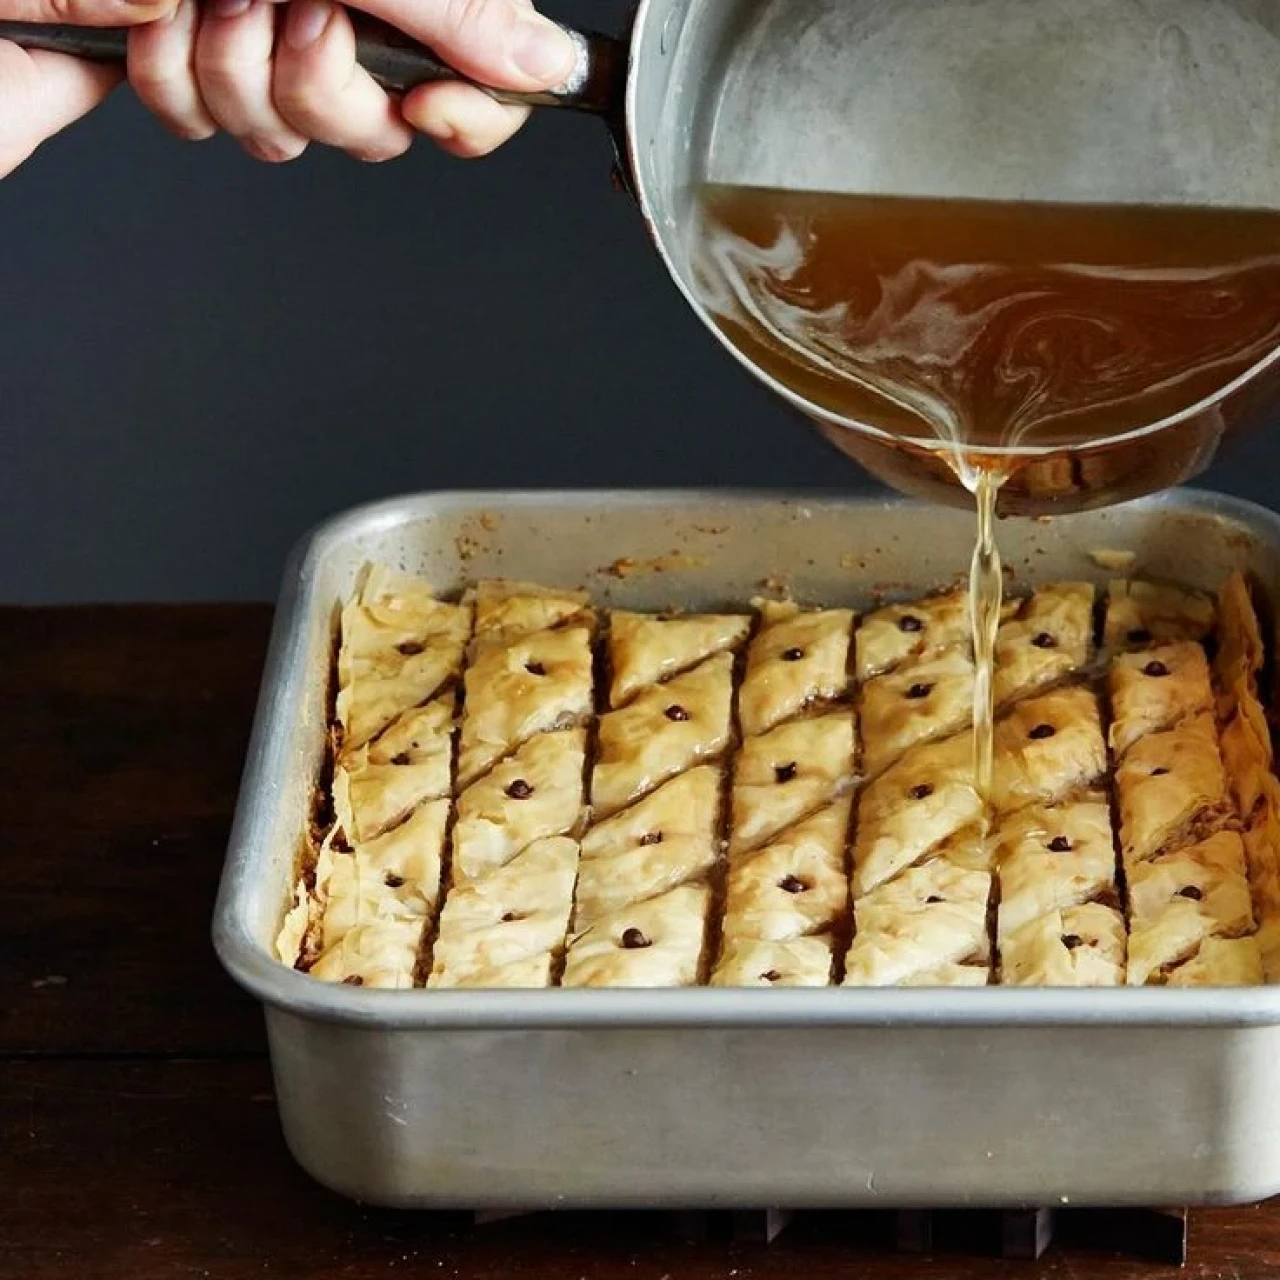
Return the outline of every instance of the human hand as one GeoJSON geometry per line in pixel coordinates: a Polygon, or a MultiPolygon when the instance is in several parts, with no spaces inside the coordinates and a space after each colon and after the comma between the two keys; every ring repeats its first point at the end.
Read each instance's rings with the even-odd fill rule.
{"type": "MultiPolygon", "coordinates": [[[[0,40],[0,177],[5,176],[31,155],[39,145],[98,105],[121,80],[122,71],[55,53],[24,50],[11,43],[0,40]]],[[[0,19],[93,26],[120,27],[150,22],[170,10],[173,0],[0,0],[0,19]]]]}
{"type": "MultiPolygon", "coordinates": [[[[397,102],[356,63],[354,29],[346,11],[329,0],[205,0],[179,0],[171,16],[131,32],[127,72],[136,93],[173,133],[195,141],[225,129],[253,156],[273,163],[298,157],[311,140],[339,148],[364,161],[383,161],[403,154],[418,130],[458,157],[487,155],[514,134],[528,114],[527,109],[499,103],[469,84],[452,82],[422,85],[397,102]]],[[[354,0],[358,7],[420,41],[463,75],[496,88],[528,92],[554,88],[571,76],[575,49],[566,33],[534,10],[531,0],[354,0]]]]}

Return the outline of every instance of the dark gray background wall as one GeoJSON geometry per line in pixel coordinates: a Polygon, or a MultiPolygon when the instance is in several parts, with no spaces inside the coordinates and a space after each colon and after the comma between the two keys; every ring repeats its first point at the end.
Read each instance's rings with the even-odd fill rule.
{"type": "MultiPolygon", "coordinates": [[[[247,160],[225,139],[195,147],[172,141],[123,93],[93,119],[54,142],[0,188],[0,600],[271,598],[287,546],[313,522],[349,504],[411,489],[526,486],[781,485],[865,489],[863,476],[824,448],[741,374],[688,313],[649,247],[633,209],[609,184],[609,146],[596,123],[544,112],[514,144],[490,161],[461,165],[420,144],[403,162],[372,168],[315,149],[295,164],[275,169],[247,160]]],[[[1278,436],[1250,441],[1205,482],[1264,502],[1272,497],[1280,447],[1278,436]]],[[[562,0],[549,13],[607,28],[624,10],[619,0],[562,0]]]]}

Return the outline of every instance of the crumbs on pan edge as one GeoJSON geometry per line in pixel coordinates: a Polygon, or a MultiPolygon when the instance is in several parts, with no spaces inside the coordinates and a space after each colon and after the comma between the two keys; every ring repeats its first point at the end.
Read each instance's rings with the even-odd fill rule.
{"type": "Polygon", "coordinates": [[[623,579],[645,573],[658,573],[692,569],[701,567],[709,563],[706,557],[694,556],[678,551],[673,551],[664,555],[643,559],[623,557],[613,562],[599,572],[612,577],[623,579]]]}

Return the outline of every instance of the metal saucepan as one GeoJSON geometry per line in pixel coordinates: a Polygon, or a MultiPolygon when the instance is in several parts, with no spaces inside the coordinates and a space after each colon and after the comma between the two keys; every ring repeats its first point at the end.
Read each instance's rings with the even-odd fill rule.
{"type": "MultiPolygon", "coordinates": [[[[840,193],[1061,202],[1177,204],[1280,210],[1280,0],[640,0],[629,35],[619,38],[577,32],[578,70],[561,92],[531,96],[493,92],[495,98],[599,113],[613,128],[626,179],[671,275],[696,313],[749,371],[817,423],[823,434],[876,475],[900,490],[950,502],[967,501],[946,462],[924,444],[833,419],[755,366],[725,339],[706,305],[690,250],[696,191],[703,181],[840,193]]],[[[1210,405],[1088,450],[1034,456],[1005,487],[1000,506],[1007,512],[1063,511],[1116,501],[1189,479],[1209,464],[1222,438],[1264,406],[1280,381],[1280,352],[1210,405]]],[[[377,24],[362,26],[359,60],[387,88],[400,91],[430,80],[461,78],[421,47],[377,24]]],[[[0,38],[92,57],[119,59],[126,45],[123,32],[0,23],[0,38]]]]}

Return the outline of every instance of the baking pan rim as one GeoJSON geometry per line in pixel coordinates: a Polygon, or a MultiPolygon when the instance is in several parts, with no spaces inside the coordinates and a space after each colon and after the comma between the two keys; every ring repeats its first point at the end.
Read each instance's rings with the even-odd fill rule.
{"type": "MultiPolygon", "coordinates": [[[[213,945],[232,980],[265,1004],[300,1017],[373,1030],[455,1029],[504,1030],[622,1028],[947,1027],[1009,1026],[1249,1027],[1280,1024],[1280,987],[1071,989],[987,987],[978,989],[902,988],[466,991],[378,991],[321,982],[282,965],[247,924],[267,818],[259,801],[280,774],[286,747],[288,670],[302,660],[306,637],[302,621],[316,566],[335,542],[433,512],[545,506],[635,508],[710,502],[725,505],[776,503],[802,508],[937,509],[909,499],[851,496],[825,491],[688,488],[653,490],[481,490],[419,491],[350,508],[318,524],[295,544],[286,563],[213,921],[213,945]]],[[[1280,516],[1252,502],[1208,491],[1175,489],[1125,505],[1233,519],[1280,550],[1280,516]]]]}

